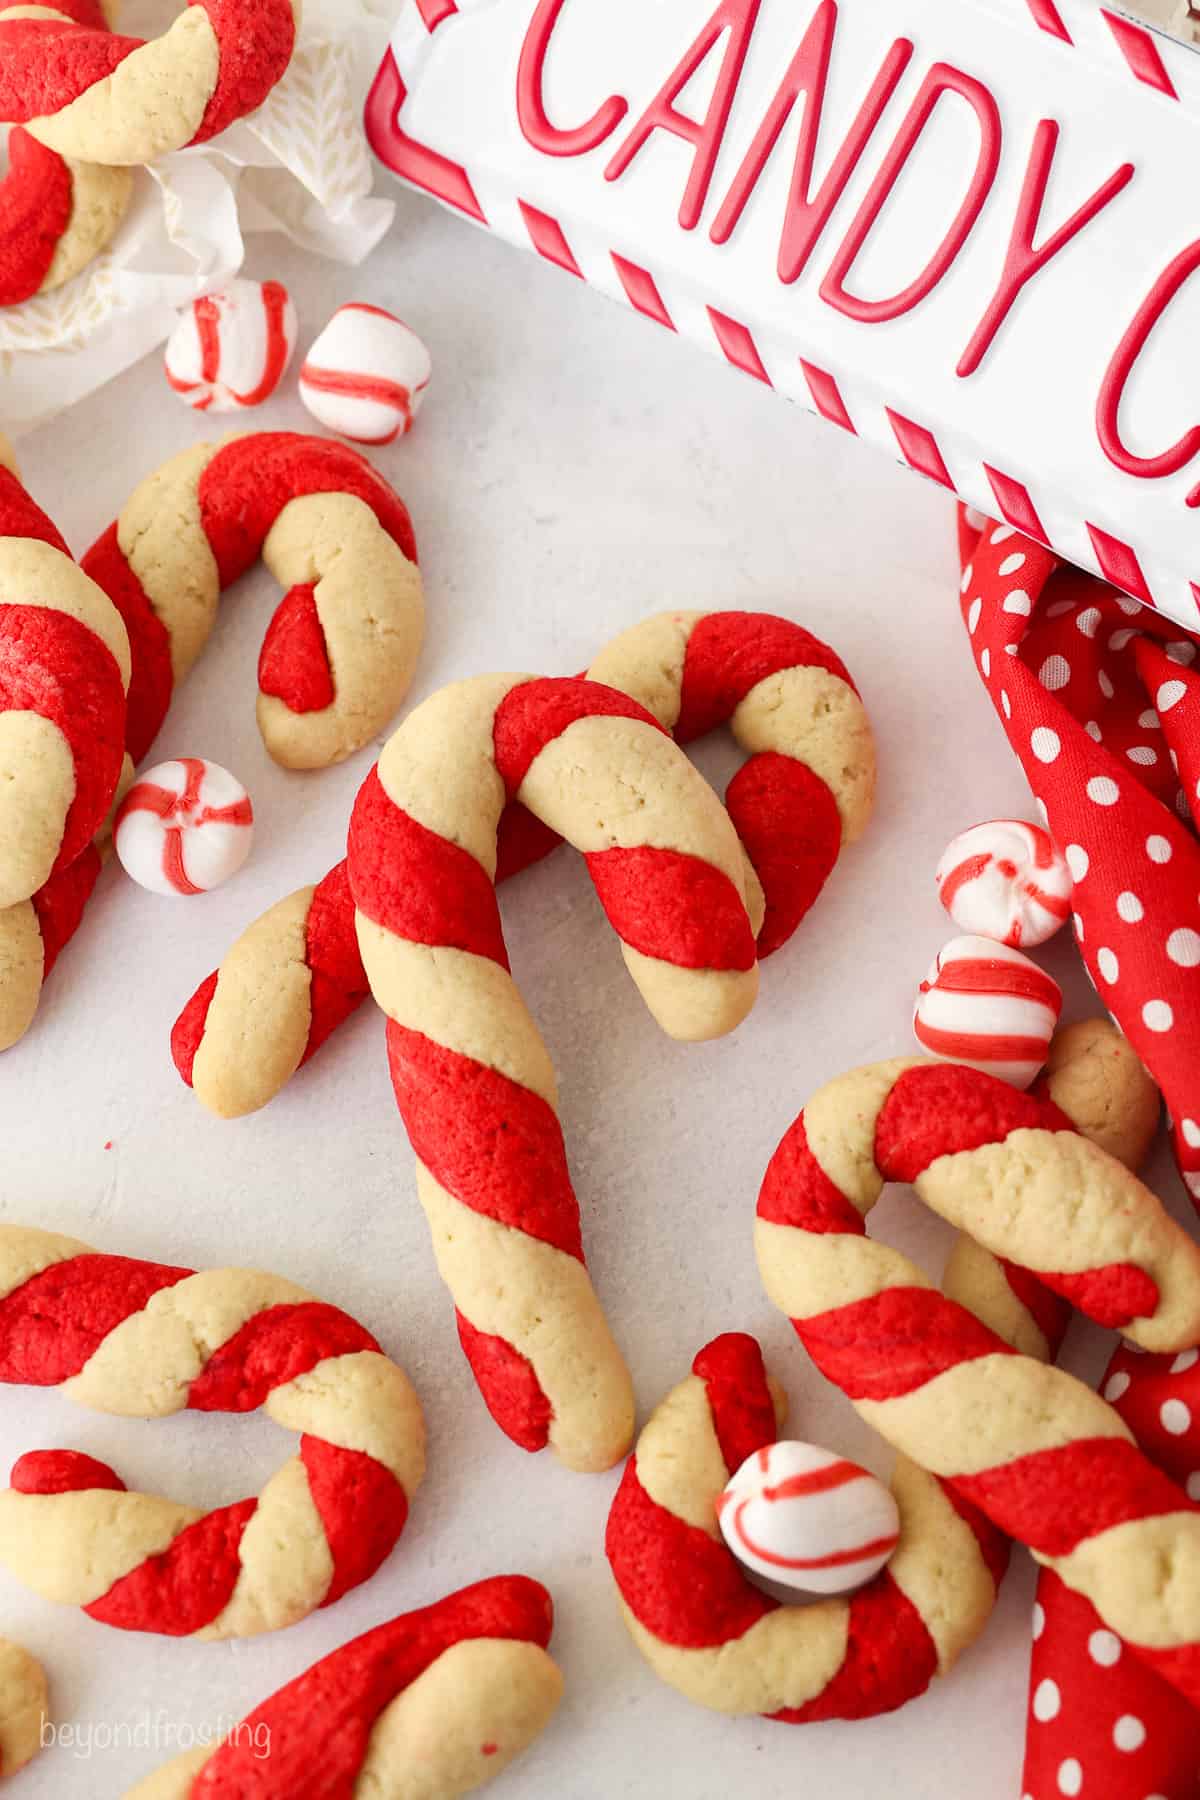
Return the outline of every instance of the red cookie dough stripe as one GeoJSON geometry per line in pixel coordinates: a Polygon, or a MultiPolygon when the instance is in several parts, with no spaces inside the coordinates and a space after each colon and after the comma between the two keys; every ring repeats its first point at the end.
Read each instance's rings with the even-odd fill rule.
{"type": "Polygon", "coordinates": [[[641,846],[589,853],[585,861],[604,911],[623,941],[642,954],[685,968],[748,970],[756,962],[756,948],[741,897],[725,873],[695,857],[664,849],[641,846]]]}
{"type": "Polygon", "coordinates": [[[200,479],[199,496],[202,524],[217,561],[222,589],[232,584],[258,560],[268,534],[285,507],[295,498],[324,493],[349,494],[365,502],[411,563],[418,559],[409,511],[363,456],[347,447],[322,439],[287,433],[264,433],[231,442],[215,454],[200,479]]]}
{"type": "Polygon", "coordinates": [[[358,947],[354,923],[354,904],[349,888],[347,866],[343,860],[316,886],[306,928],[306,958],[311,971],[309,1035],[303,1058],[306,1062],[367,996],[369,988],[358,947]]]}
{"type": "Polygon", "coordinates": [[[120,1629],[177,1637],[188,1636],[210,1625],[230,1602],[240,1570],[239,1551],[241,1539],[259,1503],[253,1498],[214,1510],[181,1531],[163,1554],[149,1558],[115,1583],[102,1598],[82,1608],[95,1621],[120,1629]]]}
{"type": "Polygon", "coordinates": [[[0,537],[32,538],[50,545],[65,555],[71,555],[68,547],[57,527],[27,493],[16,475],[6,467],[0,465],[0,537]]]}
{"type": "Polygon", "coordinates": [[[952,1065],[940,1066],[925,1065],[905,1071],[894,1084],[878,1116],[875,1138],[875,1161],[885,1179],[912,1184],[937,1158],[1003,1142],[1013,1132],[1020,1129],[1060,1129],[1061,1114],[1050,1116],[1043,1102],[976,1071],[952,1065]]]}
{"type": "Polygon", "coordinates": [[[489,1579],[376,1628],[329,1655],[258,1707],[209,1759],[189,1790],[193,1800],[291,1800],[311,1790],[313,1769],[320,1769],[321,1791],[330,1800],[351,1800],[374,1724],[387,1705],[452,1645],[473,1638],[525,1641],[546,1648],[550,1639],[554,1614],[549,1594],[537,1583],[518,1575],[489,1579]],[[270,1745],[269,1758],[260,1754],[263,1741],[270,1745]]]}
{"type": "Polygon", "coordinates": [[[785,1710],[771,1716],[782,1723],[799,1724],[874,1717],[899,1708],[924,1693],[938,1672],[937,1650],[922,1617],[886,1571],[851,1598],[847,1650],[842,1665],[822,1693],[803,1707],[785,1710]]]}
{"type": "Polygon", "coordinates": [[[689,637],[683,672],[680,714],[674,731],[678,741],[684,744],[726,722],[752,688],[768,677],[794,667],[817,667],[829,671],[857,692],[845,665],[830,647],[796,624],[770,615],[722,611],[700,619],[689,637]]]}
{"type": "Polygon", "coordinates": [[[570,1183],[560,1121],[545,1100],[497,1071],[389,1020],[387,1031],[389,1065],[397,1101],[416,1155],[444,1189],[473,1210],[583,1261],[578,1205],[570,1183]]]}
{"type": "Polygon", "coordinates": [[[1060,1448],[1027,1455],[976,1475],[951,1478],[957,1492],[986,1512],[1001,1529],[1044,1556],[1064,1556],[1091,1537],[1119,1525],[1178,1512],[1189,1505],[1178,1487],[1143,1455],[1136,1445],[1119,1438],[1078,1439],[1060,1448]]]}
{"type": "Polygon", "coordinates": [[[271,1307],[251,1318],[213,1354],[188,1390],[188,1408],[205,1411],[242,1412],[257,1410],[273,1390],[309,1372],[326,1358],[381,1348],[373,1336],[347,1314],[321,1301],[271,1307]]]}
{"type": "Polygon", "coordinates": [[[193,143],[207,141],[260,106],[286,72],[295,46],[295,14],[290,0],[223,0],[192,0],[207,12],[220,46],[219,79],[193,143]]]}
{"type": "Polygon", "coordinates": [[[74,203],[74,184],[71,171],[63,159],[18,127],[11,132],[8,146],[9,168],[0,186],[0,306],[16,305],[38,294],[52,265],[58,244],[70,224],[74,203]]]}
{"type": "Polygon", "coordinates": [[[408,1513],[407,1494],[390,1470],[370,1456],[305,1434],[301,1440],[300,1453],[308,1479],[310,1494],[323,1526],[333,1562],[333,1574],[322,1607],[332,1605],[347,1592],[371,1578],[387,1558],[404,1529],[408,1513]]]}
{"type": "Polygon", "coordinates": [[[760,1347],[750,1334],[726,1333],[706,1345],[693,1359],[692,1372],[704,1381],[717,1439],[727,1468],[734,1473],[752,1453],[776,1441],[776,1418],[760,1347]]]}
{"type": "Polygon", "coordinates": [[[477,1381],[487,1409],[499,1427],[519,1447],[534,1454],[547,1446],[554,1412],[529,1359],[500,1336],[479,1332],[457,1308],[456,1318],[460,1342],[477,1381]]]}
{"type": "Polygon", "coordinates": [[[258,668],[259,690],[280,699],[295,713],[320,712],[334,703],[336,695],[325,639],[317,610],[315,584],[304,584],[294,587],[283,599],[268,627],[260,653],[258,668]]]}
{"type": "Polygon", "coordinates": [[[132,672],[127,701],[126,739],[128,751],[135,765],[142,761],[157,735],[169,707],[173,689],[170,643],[166,629],[155,613],[138,578],[119,548],[118,523],[113,524],[83,558],[80,567],[105,591],[123,620],[130,641],[132,672]]]}
{"type": "Polygon", "coordinates": [[[535,757],[550,743],[562,735],[574,721],[588,717],[629,718],[661,732],[663,728],[645,708],[625,694],[583,678],[536,678],[513,687],[496,708],[493,733],[495,764],[511,798],[515,798],[535,757]]]}
{"type": "Polygon", "coordinates": [[[144,40],[116,35],[105,29],[89,30],[69,21],[0,18],[0,118],[19,125],[56,113],[97,83],[106,78],[142,45],[144,40]]]}
{"type": "Polygon", "coordinates": [[[84,852],[117,787],[124,756],[125,693],[118,664],[108,649],[87,626],[67,614],[40,605],[33,596],[28,604],[0,606],[0,711],[33,711],[55,725],[69,744],[75,768],[75,791],[66,819],[56,869],[64,868],[84,852]]]}
{"type": "Polygon", "coordinates": [[[90,845],[73,863],[53,876],[31,899],[43,944],[43,981],[48,978],[62,950],[78,929],[102,867],[100,854],[90,845]]]}
{"type": "Polygon", "coordinates": [[[376,923],[403,939],[432,946],[447,946],[481,956],[509,968],[493,883],[474,856],[415,821],[391,800],[373,768],[358,796],[349,831],[349,855],[355,866],[355,899],[360,910],[376,923]]]}
{"type": "Polygon", "coordinates": [[[641,1624],[662,1641],[685,1648],[705,1648],[737,1639],[779,1604],[747,1582],[727,1546],[653,1501],[640,1483],[636,1454],[628,1462],[610,1512],[606,1534],[606,1551],[620,1592],[641,1624]]]}
{"type": "Polygon", "coordinates": [[[816,1233],[844,1233],[865,1236],[866,1224],[862,1215],[825,1172],[809,1148],[804,1113],[800,1114],[786,1133],[769,1163],[758,1201],[758,1216],[772,1222],[816,1233]]]}
{"type": "Polygon", "coordinates": [[[89,1253],[56,1263],[0,1299],[0,1382],[44,1386],[55,1386],[77,1375],[107,1335],[127,1318],[143,1309],[154,1294],[191,1276],[191,1270],[121,1257],[89,1253]]]}
{"type": "Polygon", "coordinates": [[[986,1356],[1016,1354],[1008,1344],[966,1309],[931,1288],[888,1288],[878,1295],[792,1322],[817,1367],[853,1400],[881,1401],[912,1393],[937,1376],[965,1362],[986,1356]]]}
{"type": "Polygon", "coordinates": [[[726,807],[763,888],[766,911],[756,944],[760,961],[788,941],[819,896],[837,860],[842,845],[842,828],[836,800],[825,781],[797,759],[777,752],[759,752],[732,779],[725,793],[726,807]]]}

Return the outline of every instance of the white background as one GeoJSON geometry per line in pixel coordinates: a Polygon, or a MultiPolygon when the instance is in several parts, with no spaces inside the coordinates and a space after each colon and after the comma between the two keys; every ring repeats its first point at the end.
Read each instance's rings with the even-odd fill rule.
{"type": "MultiPolygon", "coordinates": [[[[308,343],[337,303],[356,297],[400,310],[432,345],[435,379],[415,435],[378,458],[413,510],[428,588],[429,634],[412,700],[450,680],[494,669],[575,672],[617,631],[666,606],[774,609],[831,638],[857,678],[878,732],[878,816],[792,944],[766,964],[758,1009],[731,1039],[687,1048],[660,1037],[631,986],[580,863],[565,852],[503,893],[512,963],[555,1056],[590,1265],[647,1413],[718,1331],[755,1331],[794,1400],[793,1429],[885,1469],[888,1454],[822,1381],[758,1287],[749,1226],[768,1155],[811,1091],[853,1064],[909,1050],[912,993],[949,929],[934,897],[933,867],[948,836],[981,818],[1031,809],[1022,778],[973,671],[957,611],[952,506],[945,494],[547,266],[405,195],[395,235],[358,276],[319,265],[260,238],[253,272],[291,283],[308,343]]],[[[259,836],[247,871],[215,896],[184,901],[145,895],[112,870],[49,987],[34,1031],[0,1066],[1,1216],[73,1234],[104,1250],[194,1266],[256,1264],[292,1278],[362,1319],[411,1373],[427,1411],[430,1469],[400,1546],[378,1577],[331,1609],[274,1638],[215,1646],[120,1634],[36,1598],[0,1570],[0,1627],[45,1660],[55,1718],[92,1731],[157,1732],[157,1748],[47,1752],[12,1788],[24,1800],[114,1797],[174,1752],[166,1732],[232,1722],[323,1654],[374,1624],[490,1573],[521,1569],[552,1588],[567,1699],[545,1738],[493,1790],[534,1800],[810,1795],[851,1800],[888,1788],[890,1800],[1014,1800],[1019,1791],[1032,1569],[1019,1552],[990,1630],[946,1683],[899,1715],[865,1724],[791,1728],[705,1715],[656,1682],[625,1637],[601,1543],[616,1476],[577,1476],[511,1447],[487,1418],[460,1352],[415,1195],[411,1154],[388,1086],[379,1016],[368,1006],[266,1112],[236,1124],[211,1120],[175,1076],[166,1041],[176,1012],[251,918],[341,856],[349,804],[374,752],[323,776],[286,775],[268,762],[254,727],[255,656],[273,599],[260,570],[226,601],[214,642],[172,709],[155,755],[200,754],[231,766],[253,791],[259,836]]],[[[84,1413],[54,1394],[15,1389],[0,1398],[0,1476],[25,1449],[71,1445],[113,1463],[129,1485],[212,1506],[255,1492],[293,1443],[265,1420],[185,1416],[146,1425],[84,1413]]],[[[207,429],[174,398],[153,359],[20,446],[27,482],[80,553],[113,517],[137,480],[207,429]]],[[[884,1200],[876,1227],[935,1268],[948,1236],[903,1192],[884,1200]]],[[[1042,959],[1067,986],[1073,1016],[1096,1008],[1072,946],[1063,938],[1042,959]]],[[[304,428],[292,385],[254,424],[304,428]]],[[[731,746],[715,742],[700,758],[714,780],[735,766],[731,746]]],[[[1099,1369],[1099,1334],[1072,1342],[1074,1366],[1099,1369]]]]}

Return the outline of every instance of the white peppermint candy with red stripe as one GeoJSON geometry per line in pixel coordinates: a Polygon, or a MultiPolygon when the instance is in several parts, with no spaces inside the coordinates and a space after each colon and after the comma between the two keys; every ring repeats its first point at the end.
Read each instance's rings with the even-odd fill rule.
{"type": "Polygon", "coordinates": [[[116,814],[113,845],[124,870],[138,884],[157,894],[190,896],[217,888],[239,871],[249,855],[253,836],[253,809],[245,788],[230,772],[215,764],[190,757],[159,764],[135,783],[116,814]]]}
{"type": "Polygon", "coordinates": [[[923,1049],[937,1059],[963,1063],[999,1078],[1022,1090],[1029,1087],[1045,1062],[1062,1007],[1062,993],[1056,982],[1020,951],[977,935],[956,937],[944,947],[920,988],[913,1029],[923,1049]]]}
{"type": "Polygon", "coordinates": [[[314,343],[300,373],[300,397],[311,414],[329,430],[354,442],[378,447],[392,443],[411,429],[433,372],[430,353],[420,338],[401,320],[386,311],[366,304],[352,303],[342,306],[314,343]]]}
{"type": "Polygon", "coordinates": [[[287,290],[281,283],[237,280],[221,291],[196,300],[181,317],[168,342],[165,355],[166,376],[173,389],[195,410],[227,413],[256,407],[274,395],[291,361],[298,337],[298,316],[287,290]]]}
{"type": "Polygon", "coordinates": [[[942,855],[935,874],[941,902],[959,929],[1012,947],[1039,945],[1049,940],[1070,917],[1073,882],[1067,861],[1043,828],[1024,821],[1004,819],[981,823],[956,836],[942,855]]]}
{"type": "Polygon", "coordinates": [[[719,1527],[731,1551],[748,1569],[781,1585],[810,1593],[831,1594],[846,1592],[869,1581],[889,1560],[899,1541],[900,1522],[896,1502],[887,1487],[865,1469],[819,1446],[784,1439],[757,1450],[737,1470],[717,1502],[719,1527]]]}

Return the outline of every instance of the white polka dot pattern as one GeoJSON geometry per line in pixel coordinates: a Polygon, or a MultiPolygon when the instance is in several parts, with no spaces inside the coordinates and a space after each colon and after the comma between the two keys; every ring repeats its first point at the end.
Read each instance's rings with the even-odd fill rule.
{"type": "MultiPolygon", "coordinates": [[[[961,607],[971,623],[974,655],[993,705],[1034,791],[1046,804],[1048,830],[1064,850],[1075,889],[1072,906],[1075,935],[1101,997],[1164,1091],[1177,1120],[1200,1121],[1200,854],[1193,811],[1200,816],[1200,658],[1197,641],[1109,588],[1075,573],[1061,574],[1049,552],[1017,533],[996,545],[990,530],[977,540],[963,539],[972,577],[961,607]]],[[[1200,1205],[1200,1145],[1175,1128],[1174,1148],[1186,1184],[1200,1205]]]]}

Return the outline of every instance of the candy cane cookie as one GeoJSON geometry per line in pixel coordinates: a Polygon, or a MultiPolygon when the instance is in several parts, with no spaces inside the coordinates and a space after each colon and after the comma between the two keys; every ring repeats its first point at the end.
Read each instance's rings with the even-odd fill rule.
{"type": "Polygon", "coordinates": [[[768,1297],[788,1315],[813,1360],[889,1443],[980,1511],[1092,1602],[1106,1624],[1195,1702],[1200,1696],[1200,1509],[1139,1451],[1118,1413],[1076,1379],[1037,1361],[978,1314],[935,1290],[907,1257],[866,1237],[866,1218],[888,1180],[908,1180],[926,1204],[1015,1271],[1010,1285],[1036,1319],[1043,1288],[1151,1351],[1182,1350],[1200,1341],[1200,1251],[1133,1174],[1091,1142],[1066,1130],[1056,1107],[963,1066],[897,1061],[855,1071],[820,1090],[785,1136],[767,1172],[757,1206],[756,1251],[768,1297]]]}
{"type": "Polygon", "coordinates": [[[45,1672],[35,1658],[21,1646],[0,1636],[0,1779],[16,1773],[38,1754],[42,1746],[43,1726],[48,1716],[48,1694],[45,1672]]]}
{"type": "Polygon", "coordinates": [[[209,639],[221,594],[260,558],[288,589],[267,630],[259,663],[258,724],[268,751],[283,767],[313,769],[337,763],[363,747],[389,723],[408,690],[423,637],[424,605],[410,516],[399,498],[361,454],[325,440],[289,433],[261,433],[193,447],[167,463],[134,492],[119,517],[82,560],[84,569],[109,595],[128,627],[134,668],[129,694],[128,747],[135,764],[142,760],[160,728],[175,688],[188,674],[209,639]]]}
{"type": "Polygon", "coordinates": [[[263,1408],[276,1423],[301,1433],[300,1451],[273,1476],[260,1496],[209,1512],[127,1489],[111,1467],[70,1449],[34,1452],[20,1458],[0,1499],[0,1560],[33,1591],[117,1628],[216,1640],[280,1629],[331,1603],[375,1573],[397,1542],[425,1466],[422,1411],[407,1377],[359,1323],[289,1282],[257,1271],[230,1269],[202,1272],[97,1253],[74,1239],[30,1228],[0,1226],[0,1382],[60,1387],[83,1406],[125,1417],[160,1418],[188,1409],[240,1413],[263,1408]]]}
{"type": "MultiPolygon", "coordinates": [[[[716,1518],[727,1481],[746,1459],[775,1441],[786,1415],[782,1391],[766,1376],[758,1344],[742,1334],[726,1334],[699,1352],[689,1376],[659,1406],[642,1432],[611,1509],[606,1542],[626,1624],[654,1672],[693,1702],[729,1713],[763,1713],[790,1723],[871,1716],[903,1706],[948,1670],[986,1625],[1007,1561],[1007,1541],[977,1508],[903,1456],[897,1459],[891,1487],[901,1518],[900,1544],[884,1570],[852,1596],[783,1608],[752,1584],[723,1541],[716,1518]]],[[[1099,1130],[1132,1161],[1148,1149],[1147,1098],[1156,1092],[1127,1044],[1111,1026],[1097,1021],[1061,1032],[1046,1081],[1050,1097],[1081,1131],[1099,1130]]],[[[1027,1355],[1044,1361],[1056,1354],[1068,1318],[1066,1305],[961,1236],[948,1264],[942,1290],[1027,1355]]]]}
{"type": "Polygon", "coordinates": [[[163,36],[149,43],[108,31],[106,14],[86,0],[49,0],[48,4],[13,5],[0,21],[0,120],[25,125],[34,137],[62,155],[92,164],[140,165],[190,144],[205,142],[258,108],[287,71],[296,43],[300,0],[193,0],[163,36]]]}
{"type": "Polygon", "coordinates": [[[494,888],[499,820],[512,799],[581,851],[633,978],[657,1023],[678,1040],[699,1041],[731,1031],[754,1005],[758,976],[743,851],[718,798],[649,712],[617,691],[586,680],[499,675],[458,683],[427,699],[397,730],[359,794],[349,828],[348,863],[363,964],[374,996],[386,1015],[392,1084],[417,1157],[418,1192],[429,1219],[440,1271],[454,1298],[463,1345],[492,1416],[515,1442],[532,1451],[549,1443],[567,1466],[587,1471],[610,1467],[627,1449],[632,1428],[632,1387],[593,1292],[583,1260],[578,1208],[567,1170],[552,1063],[509,971],[494,888]]]}
{"type": "MultiPolygon", "coordinates": [[[[756,937],[760,959],[787,942],[818,895],[841,849],[860,835],[870,814],[875,780],[875,753],[869,722],[849,675],[833,650],[794,623],[765,613],[664,613],[630,629],[603,651],[587,673],[637,700],[683,743],[726,721],[750,756],[727,790],[726,804],[761,885],[765,913],[756,937]]],[[[341,865],[319,882],[281,901],[248,929],[188,1002],[172,1032],[172,1056],[181,1075],[209,1110],[222,1117],[240,1117],[267,1104],[355,1010],[369,990],[352,931],[352,903],[341,865]]],[[[521,808],[508,808],[501,820],[497,880],[546,855],[558,840],[521,808]]]]}
{"type": "Polygon", "coordinates": [[[375,1628],[321,1660],[254,1710],[215,1751],[201,1747],[172,1761],[128,1793],[125,1800],[196,1800],[215,1795],[253,1795],[256,1800],[289,1800],[316,1791],[343,1800],[383,1800],[390,1795],[422,1800],[450,1800],[487,1784],[527,1750],[549,1723],[561,1698],[562,1677],[547,1652],[553,1625],[552,1597],[540,1584],[518,1574],[484,1580],[375,1628]]]}
{"type": "Polygon", "coordinates": [[[59,532],[23,489],[7,445],[0,445],[0,775],[0,911],[28,900],[85,852],[111,808],[123,768],[127,693],[131,672],[130,647],[124,624],[106,594],[74,563],[59,532]]]}

